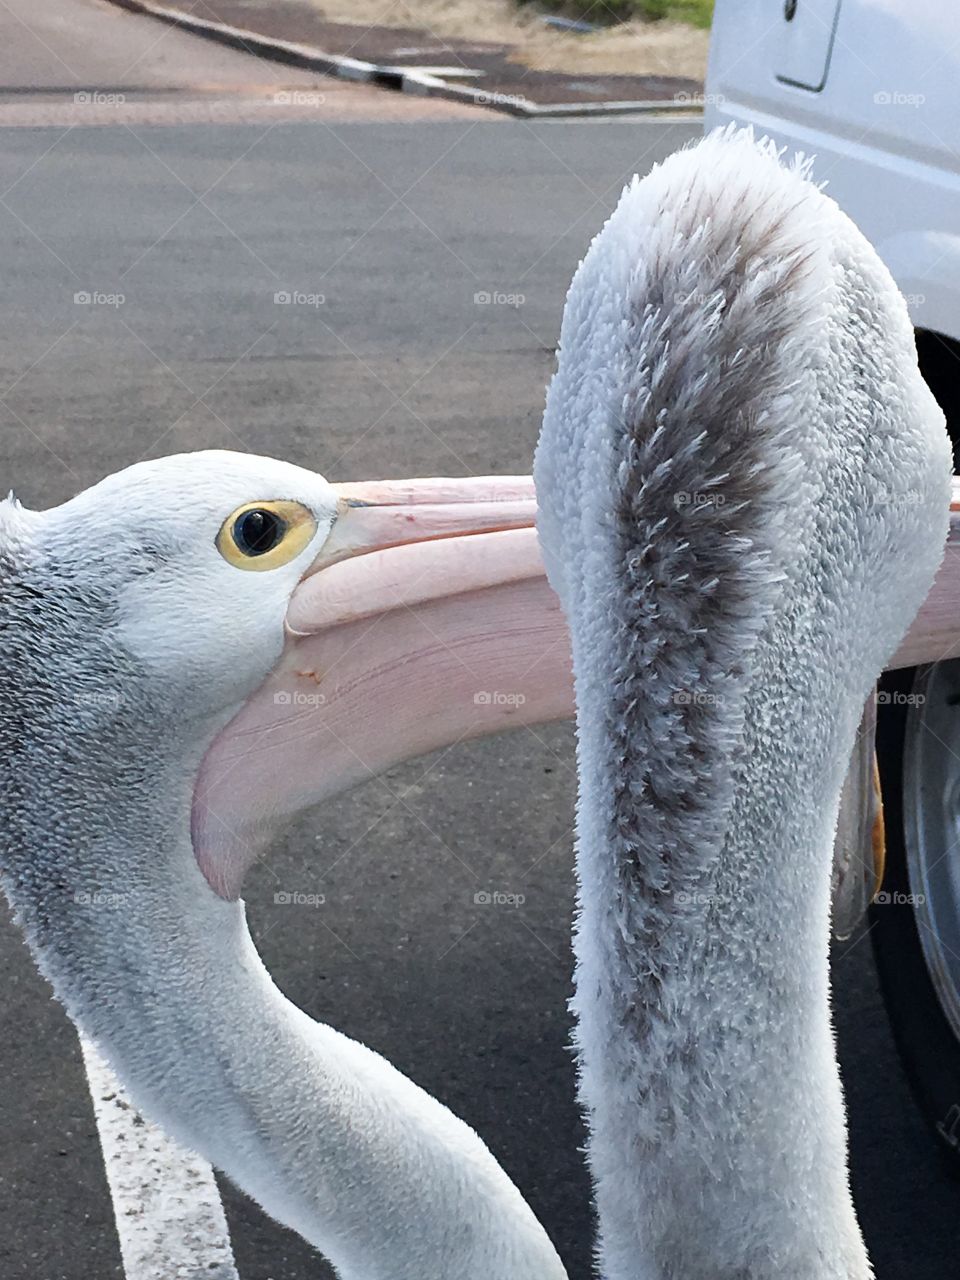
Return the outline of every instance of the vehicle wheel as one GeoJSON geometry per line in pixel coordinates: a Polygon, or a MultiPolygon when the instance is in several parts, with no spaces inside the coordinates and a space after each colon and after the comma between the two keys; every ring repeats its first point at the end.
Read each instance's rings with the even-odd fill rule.
{"type": "Polygon", "coordinates": [[[887,866],[882,888],[870,910],[874,953],[894,1036],[912,1089],[933,1130],[960,1170],[960,659],[927,667],[890,672],[882,678],[878,703],[877,747],[886,825],[887,866]]]}

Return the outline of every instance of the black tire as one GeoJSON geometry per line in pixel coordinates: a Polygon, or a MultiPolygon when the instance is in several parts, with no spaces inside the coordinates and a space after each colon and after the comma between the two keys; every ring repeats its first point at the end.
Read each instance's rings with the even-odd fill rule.
{"type": "MultiPolygon", "coordinates": [[[[936,1138],[960,1174],[960,1043],[942,1008],[927,965],[914,908],[905,846],[903,812],[903,751],[909,704],[894,697],[878,706],[877,749],[886,824],[887,866],[882,889],[886,899],[870,907],[871,936],[878,973],[894,1038],[913,1093],[936,1138]]],[[[885,674],[879,688],[890,694],[910,694],[919,669],[907,669],[885,674]]]]}

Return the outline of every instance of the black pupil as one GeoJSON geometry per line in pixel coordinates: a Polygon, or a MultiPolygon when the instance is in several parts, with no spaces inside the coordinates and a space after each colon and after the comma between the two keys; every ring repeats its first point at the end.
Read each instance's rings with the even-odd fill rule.
{"type": "Polygon", "coordinates": [[[242,514],[235,522],[233,528],[233,538],[240,551],[246,556],[253,557],[265,554],[277,546],[282,539],[286,530],[284,522],[273,513],[265,509],[253,509],[242,514]]]}

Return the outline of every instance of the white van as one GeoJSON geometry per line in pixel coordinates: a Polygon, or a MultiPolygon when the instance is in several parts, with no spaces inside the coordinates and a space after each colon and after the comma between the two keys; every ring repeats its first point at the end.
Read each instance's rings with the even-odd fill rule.
{"type": "MultiPolygon", "coordinates": [[[[960,7],[942,0],[716,0],[705,102],[706,129],[731,122],[750,125],[789,148],[815,157],[813,175],[861,227],[886,262],[906,298],[916,330],[921,369],[946,414],[956,456],[960,442],[960,7]]],[[[872,906],[871,934],[894,1032],[915,1092],[941,1139],[960,1157],[960,659],[949,654],[932,667],[891,673],[881,685],[877,742],[885,809],[888,863],[882,890],[872,906]]]]}

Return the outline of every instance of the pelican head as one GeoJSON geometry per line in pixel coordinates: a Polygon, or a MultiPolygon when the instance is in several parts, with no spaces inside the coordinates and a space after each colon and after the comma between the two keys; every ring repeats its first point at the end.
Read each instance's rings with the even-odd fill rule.
{"type": "MultiPolygon", "coordinates": [[[[215,451],[142,462],[111,476],[50,511],[34,513],[8,501],[2,508],[3,574],[13,644],[27,637],[59,648],[47,656],[46,678],[61,683],[60,700],[65,706],[115,708],[123,701],[141,696],[154,706],[165,704],[190,721],[231,709],[265,677],[283,649],[285,617],[291,596],[329,536],[339,514],[337,492],[322,476],[277,460],[215,451]],[[104,687],[87,687],[83,674],[97,661],[114,667],[104,687]]],[[[26,666],[9,667],[22,678],[26,666]]]]}

